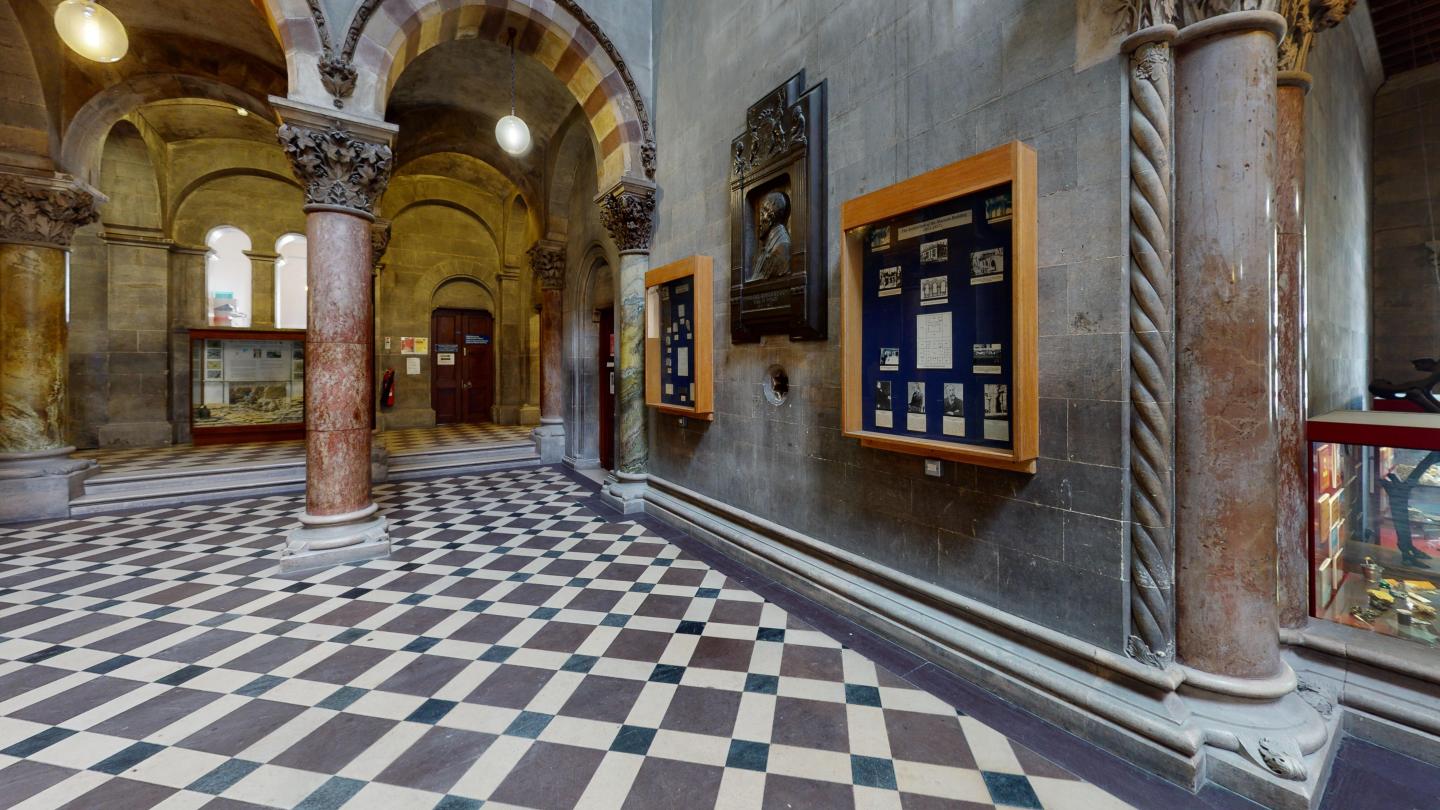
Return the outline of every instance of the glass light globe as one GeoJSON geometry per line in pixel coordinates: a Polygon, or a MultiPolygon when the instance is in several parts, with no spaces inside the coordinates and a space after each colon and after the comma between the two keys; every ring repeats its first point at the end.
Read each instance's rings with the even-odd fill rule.
{"type": "Polygon", "coordinates": [[[503,117],[497,122],[495,131],[497,141],[501,148],[509,154],[519,156],[529,151],[531,144],[530,132],[524,121],[512,114],[503,117]]]}
{"type": "Polygon", "coordinates": [[[55,25],[58,33],[67,46],[85,58],[104,63],[119,61],[128,51],[128,38],[123,25],[113,13],[90,0],[64,0],[56,9],[54,17],[55,25]]]}

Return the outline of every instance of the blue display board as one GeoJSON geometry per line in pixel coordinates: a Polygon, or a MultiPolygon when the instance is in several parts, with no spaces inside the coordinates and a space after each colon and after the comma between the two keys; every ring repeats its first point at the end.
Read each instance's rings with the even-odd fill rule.
{"type": "Polygon", "coordinates": [[[695,297],[693,277],[687,276],[657,285],[658,294],[661,360],[660,380],[661,384],[660,401],[667,405],[694,406],[696,361],[695,344],[695,297]]]}
{"type": "Polygon", "coordinates": [[[1011,183],[1006,183],[870,225],[863,244],[863,424],[864,430],[1004,450],[1012,448],[1013,256],[1011,183]]]}

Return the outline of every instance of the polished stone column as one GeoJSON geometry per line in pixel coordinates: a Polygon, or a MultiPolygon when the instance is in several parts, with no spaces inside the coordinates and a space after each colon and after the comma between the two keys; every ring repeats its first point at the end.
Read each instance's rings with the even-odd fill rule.
{"type": "Polygon", "coordinates": [[[1179,34],[1175,108],[1176,258],[1176,322],[1177,654],[1187,667],[1230,681],[1280,678],[1285,671],[1279,655],[1276,585],[1275,265],[1276,44],[1284,29],[1284,18],[1269,12],[1230,12],[1189,25],[1179,34]]]}
{"type": "Polygon", "coordinates": [[[284,120],[278,135],[297,176],[306,187],[308,294],[305,377],[307,442],[306,510],[300,517],[302,527],[289,533],[280,568],[288,572],[389,555],[390,544],[385,522],[371,498],[371,442],[369,409],[373,388],[367,356],[370,352],[373,207],[388,181],[392,163],[393,126],[335,118],[333,113],[279,99],[271,99],[284,120]]]}
{"type": "Polygon", "coordinates": [[[610,233],[620,253],[619,286],[616,314],[616,348],[618,371],[617,405],[619,421],[619,441],[614,479],[607,482],[604,494],[606,500],[627,514],[643,511],[648,459],[644,389],[644,320],[645,276],[649,268],[649,250],[653,227],[655,186],[647,181],[627,177],[597,198],[601,208],[602,222],[610,233]]]}
{"type": "Polygon", "coordinates": [[[537,450],[543,461],[550,463],[559,462],[564,452],[564,434],[562,401],[564,373],[562,355],[562,297],[566,272],[564,243],[543,239],[528,251],[531,268],[541,287],[540,332],[540,352],[541,398],[540,425],[532,433],[537,450]]]}
{"type": "Polygon", "coordinates": [[[67,458],[75,448],[68,443],[66,280],[66,256],[75,228],[96,221],[99,195],[63,174],[0,173],[0,522],[68,516],[70,499],[83,493],[83,479],[94,469],[94,461],[67,458]]]}

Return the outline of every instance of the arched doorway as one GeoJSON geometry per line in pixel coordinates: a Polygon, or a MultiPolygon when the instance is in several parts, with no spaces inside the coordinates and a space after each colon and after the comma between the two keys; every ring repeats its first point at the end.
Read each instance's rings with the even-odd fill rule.
{"type": "Polygon", "coordinates": [[[567,423],[575,428],[568,431],[565,463],[577,469],[613,469],[615,441],[615,373],[614,352],[615,308],[614,275],[603,250],[596,246],[585,255],[577,284],[570,288],[568,296],[566,333],[568,342],[569,390],[567,423]]]}

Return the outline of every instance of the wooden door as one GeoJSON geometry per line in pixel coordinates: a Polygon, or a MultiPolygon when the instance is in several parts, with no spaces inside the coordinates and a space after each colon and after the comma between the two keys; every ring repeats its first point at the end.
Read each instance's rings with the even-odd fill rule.
{"type": "Polygon", "coordinates": [[[490,420],[494,397],[493,320],[489,312],[479,310],[438,309],[432,315],[431,357],[432,367],[432,406],[436,413],[437,424],[486,422],[490,420]]]}
{"type": "Polygon", "coordinates": [[[617,381],[617,370],[615,352],[614,311],[613,306],[599,310],[599,389],[598,393],[599,413],[599,455],[601,466],[607,470],[614,470],[615,420],[615,397],[617,381]]]}

